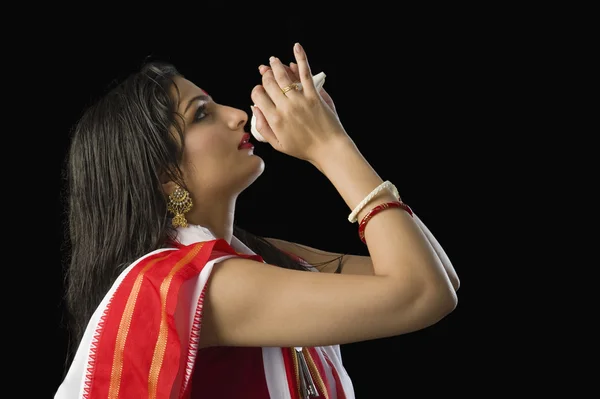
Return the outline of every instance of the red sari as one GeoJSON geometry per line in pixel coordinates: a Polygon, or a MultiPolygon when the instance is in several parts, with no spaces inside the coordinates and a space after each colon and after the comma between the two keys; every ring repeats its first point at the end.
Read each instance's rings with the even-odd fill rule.
{"type": "Polygon", "coordinates": [[[255,347],[214,347],[197,350],[201,332],[203,301],[211,271],[216,263],[235,256],[264,261],[234,237],[231,245],[221,239],[215,239],[208,229],[198,226],[178,229],[179,244],[174,248],[157,250],[143,257],[128,267],[115,282],[93,315],[69,370],[54,398],[148,398],[152,399],[183,398],[261,398],[303,399],[306,379],[310,380],[315,390],[315,398],[354,398],[352,383],[343,366],[339,345],[304,348],[255,347]]]}

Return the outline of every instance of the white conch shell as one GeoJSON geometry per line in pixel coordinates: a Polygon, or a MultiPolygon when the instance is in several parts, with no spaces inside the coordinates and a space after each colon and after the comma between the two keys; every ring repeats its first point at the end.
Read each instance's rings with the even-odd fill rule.
{"type": "MultiPolygon", "coordinates": [[[[326,75],[323,71],[313,76],[313,82],[317,90],[320,91],[324,84],[326,75]]],[[[257,131],[256,126],[256,119],[253,113],[251,120],[251,127],[250,129],[252,134],[258,141],[263,142],[267,142],[261,134],[257,131]]],[[[300,84],[300,89],[302,87],[300,84]]]]}

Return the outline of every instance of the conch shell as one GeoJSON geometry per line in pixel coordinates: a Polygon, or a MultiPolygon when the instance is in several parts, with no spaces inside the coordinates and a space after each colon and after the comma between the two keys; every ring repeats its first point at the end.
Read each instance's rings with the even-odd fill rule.
{"type": "MultiPolygon", "coordinates": [[[[313,82],[317,90],[320,91],[324,84],[326,75],[323,71],[313,76],[313,82]]],[[[251,129],[250,129],[252,134],[258,141],[263,142],[267,142],[261,134],[257,131],[256,126],[256,119],[253,113],[251,120],[251,129]]],[[[300,87],[301,90],[301,84],[300,87]]]]}

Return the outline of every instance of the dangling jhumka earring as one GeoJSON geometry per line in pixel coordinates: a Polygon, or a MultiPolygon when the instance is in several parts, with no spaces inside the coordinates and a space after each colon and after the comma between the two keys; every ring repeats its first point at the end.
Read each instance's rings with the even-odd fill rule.
{"type": "Polygon", "coordinates": [[[187,227],[188,223],[185,217],[185,213],[189,212],[193,205],[192,200],[190,196],[188,191],[178,186],[174,191],[174,192],[169,195],[168,200],[167,208],[169,212],[173,213],[174,216],[172,220],[172,224],[174,228],[181,227],[187,227]]]}

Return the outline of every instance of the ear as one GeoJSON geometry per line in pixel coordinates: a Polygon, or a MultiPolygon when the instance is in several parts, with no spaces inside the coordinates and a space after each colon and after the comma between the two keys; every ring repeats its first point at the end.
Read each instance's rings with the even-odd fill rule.
{"type": "Polygon", "coordinates": [[[167,196],[174,192],[175,190],[178,186],[178,184],[171,180],[165,175],[161,177],[161,182],[163,191],[165,194],[167,196]]]}

